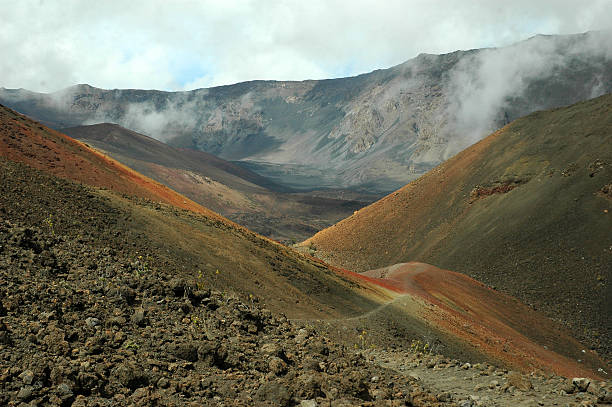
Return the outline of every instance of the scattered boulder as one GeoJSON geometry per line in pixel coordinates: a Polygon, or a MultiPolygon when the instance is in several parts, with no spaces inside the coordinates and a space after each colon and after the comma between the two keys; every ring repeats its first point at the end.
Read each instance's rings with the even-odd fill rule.
{"type": "Polygon", "coordinates": [[[23,383],[27,385],[31,385],[34,379],[34,373],[30,370],[25,370],[18,376],[23,382],[23,383]]]}
{"type": "Polygon", "coordinates": [[[274,356],[269,359],[268,365],[270,372],[271,372],[278,376],[282,375],[287,372],[287,364],[281,359],[278,357],[274,356]]]}
{"type": "Polygon", "coordinates": [[[586,378],[572,378],[572,383],[579,392],[586,392],[591,382],[590,379],[586,378]]]}
{"type": "Polygon", "coordinates": [[[32,398],[33,394],[33,387],[28,385],[21,388],[20,389],[17,394],[17,399],[23,402],[27,402],[28,401],[32,398]]]}
{"type": "Polygon", "coordinates": [[[122,363],[117,366],[111,371],[111,378],[118,382],[124,387],[134,390],[140,387],[147,386],[149,382],[148,378],[140,368],[133,364],[129,363],[122,363]]]}
{"type": "Polygon", "coordinates": [[[277,406],[289,406],[293,395],[289,391],[289,390],[286,386],[278,382],[269,382],[262,385],[258,390],[256,394],[256,399],[262,402],[270,402],[277,406]]]}
{"type": "Polygon", "coordinates": [[[182,343],[171,346],[171,353],[178,358],[191,362],[196,362],[198,359],[198,347],[193,343],[182,343]]]}
{"type": "Polygon", "coordinates": [[[140,308],[139,308],[134,311],[134,313],[131,317],[131,322],[139,326],[141,326],[145,325],[145,313],[144,309],[140,308]]]}
{"type": "Polygon", "coordinates": [[[517,389],[523,391],[528,391],[533,389],[533,385],[531,381],[527,377],[523,375],[518,372],[510,372],[507,376],[507,381],[510,386],[514,386],[517,389]]]}
{"type": "Polygon", "coordinates": [[[90,327],[94,327],[99,326],[101,322],[100,321],[98,318],[93,317],[89,317],[85,319],[85,323],[90,327]]]}

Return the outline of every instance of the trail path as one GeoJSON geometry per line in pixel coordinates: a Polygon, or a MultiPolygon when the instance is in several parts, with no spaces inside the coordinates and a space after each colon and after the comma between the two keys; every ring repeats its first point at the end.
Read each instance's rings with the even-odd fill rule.
{"type": "Polygon", "coordinates": [[[597,406],[597,399],[603,388],[611,389],[612,382],[591,382],[586,392],[577,392],[575,386],[573,394],[567,394],[568,379],[557,376],[524,376],[486,364],[471,365],[437,356],[399,352],[388,352],[380,350],[366,350],[365,354],[371,361],[401,374],[416,378],[423,383],[424,387],[432,389],[441,401],[445,399],[454,401],[461,407],[476,406],[506,406],[510,407],[547,406],[597,406]]]}

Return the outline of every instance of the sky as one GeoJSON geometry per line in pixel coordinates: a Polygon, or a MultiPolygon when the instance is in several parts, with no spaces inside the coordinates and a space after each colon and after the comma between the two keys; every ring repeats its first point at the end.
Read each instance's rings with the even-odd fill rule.
{"type": "Polygon", "coordinates": [[[444,53],[462,49],[505,46],[539,34],[566,34],[612,29],[612,0],[515,0],[511,1],[471,0],[294,0],[199,0],[123,0],[119,1],[51,0],[0,0],[1,19],[0,24],[0,87],[20,88],[49,93],[81,82],[105,89],[124,88],[184,90],[230,84],[255,79],[293,80],[320,79],[350,76],[396,65],[423,53],[444,53]]]}

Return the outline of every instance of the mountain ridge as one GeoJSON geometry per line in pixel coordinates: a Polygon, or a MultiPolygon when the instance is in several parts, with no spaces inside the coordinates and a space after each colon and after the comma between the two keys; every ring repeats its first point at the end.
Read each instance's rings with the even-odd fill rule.
{"type": "Polygon", "coordinates": [[[256,81],[183,92],[131,90],[102,90],[87,86],[74,87],[48,95],[6,90],[0,92],[0,101],[53,127],[65,127],[102,122],[111,122],[168,142],[173,145],[206,151],[230,161],[245,161],[250,169],[285,186],[302,189],[317,187],[362,188],[374,192],[391,191],[414,179],[458,151],[511,120],[537,110],[566,105],[612,91],[611,45],[602,31],[564,36],[536,37],[507,47],[460,51],[439,55],[424,54],[395,66],[352,77],[298,82],[256,81]],[[299,176],[286,174],[296,168],[302,172],[299,176]]]}

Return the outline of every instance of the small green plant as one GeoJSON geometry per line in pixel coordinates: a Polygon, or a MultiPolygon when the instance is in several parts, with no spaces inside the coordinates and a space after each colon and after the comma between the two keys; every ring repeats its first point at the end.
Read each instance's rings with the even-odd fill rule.
{"type": "Polygon", "coordinates": [[[430,353],[431,351],[431,346],[428,341],[427,343],[420,341],[422,340],[412,340],[410,348],[412,353],[416,354],[421,352],[424,353],[430,353]]]}
{"type": "Polygon", "coordinates": [[[136,260],[132,263],[132,269],[135,275],[138,277],[145,273],[148,273],[150,268],[146,259],[144,259],[142,255],[139,255],[136,260]]]}
{"type": "Polygon", "coordinates": [[[141,347],[138,344],[131,340],[128,341],[127,340],[124,346],[127,349],[132,349],[137,350],[141,347]]]}
{"type": "Polygon", "coordinates": [[[216,288],[218,289],[219,285],[218,287],[218,280],[220,273],[219,269],[216,269],[214,279],[214,283],[216,288]]]}
{"type": "Polygon", "coordinates": [[[192,315],[191,318],[191,323],[195,328],[199,327],[202,323],[198,317],[194,315],[192,315]]]}
{"type": "Polygon", "coordinates": [[[52,236],[55,236],[54,225],[53,219],[51,214],[49,214],[45,219],[44,221],[47,225],[51,232],[52,236]]]}
{"type": "Polygon", "coordinates": [[[196,281],[196,286],[198,290],[202,290],[205,288],[205,284],[202,271],[200,270],[198,270],[198,275],[196,281]]]}

